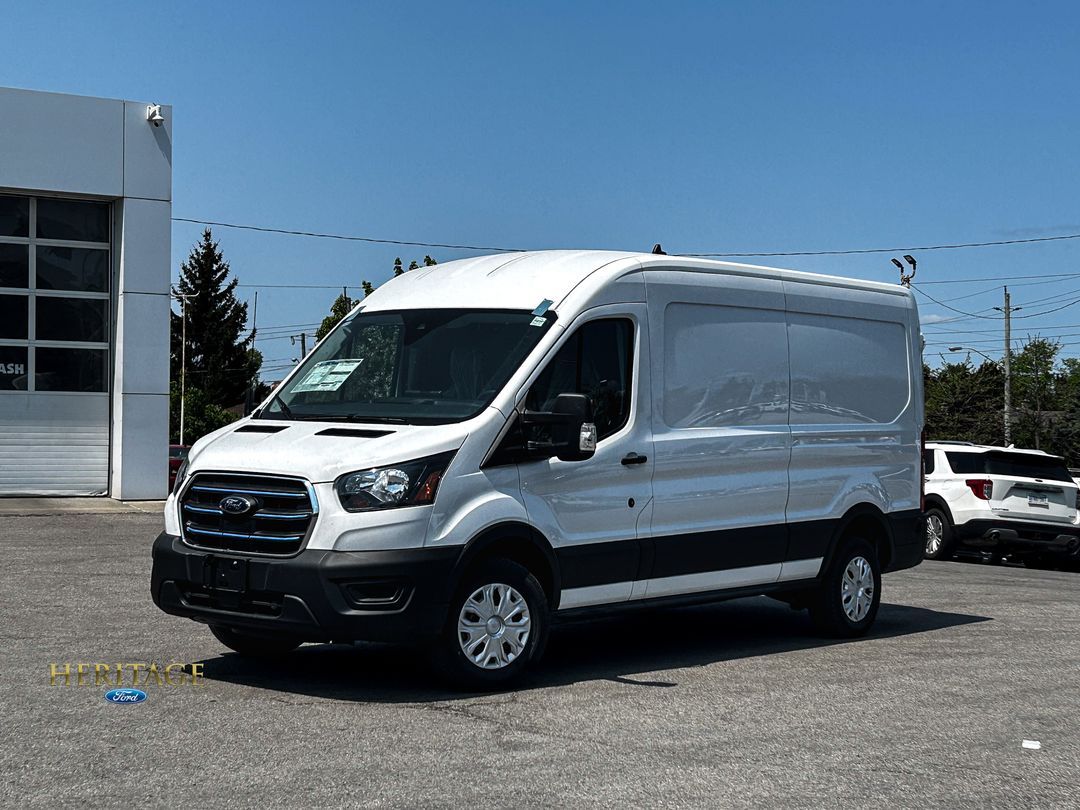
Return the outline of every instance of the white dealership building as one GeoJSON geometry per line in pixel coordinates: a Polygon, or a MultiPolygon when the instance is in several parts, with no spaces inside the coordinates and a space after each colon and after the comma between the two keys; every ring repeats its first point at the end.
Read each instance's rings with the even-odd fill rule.
{"type": "Polygon", "coordinates": [[[171,107],[134,102],[0,88],[0,495],[105,495],[122,499],[162,498],[167,489],[172,128],[171,107]]]}

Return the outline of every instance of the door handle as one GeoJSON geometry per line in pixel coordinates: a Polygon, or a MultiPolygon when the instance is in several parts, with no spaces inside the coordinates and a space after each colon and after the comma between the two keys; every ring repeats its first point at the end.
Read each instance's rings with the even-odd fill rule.
{"type": "Polygon", "coordinates": [[[638,464],[643,464],[647,462],[647,455],[639,454],[635,452],[631,452],[621,459],[621,463],[626,466],[638,464]]]}

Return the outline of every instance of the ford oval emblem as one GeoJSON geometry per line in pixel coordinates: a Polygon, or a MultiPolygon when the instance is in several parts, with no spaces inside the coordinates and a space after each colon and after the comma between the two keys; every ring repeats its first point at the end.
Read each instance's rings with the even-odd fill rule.
{"type": "Polygon", "coordinates": [[[231,495],[222,499],[219,503],[219,507],[222,512],[230,515],[239,516],[247,514],[257,507],[257,503],[254,499],[240,495],[231,495]]]}
{"type": "Polygon", "coordinates": [[[144,702],[147,698],[147,694],[141,690],[130,688],[109,690],[104,696],[107,701],[112,703],[127,704],[144,702]]]}

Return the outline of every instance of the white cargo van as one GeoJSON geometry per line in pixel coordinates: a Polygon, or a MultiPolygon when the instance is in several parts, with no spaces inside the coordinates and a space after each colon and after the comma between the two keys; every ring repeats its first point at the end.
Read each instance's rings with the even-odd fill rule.
{"type": "Polygon", "coordinates": [[[882,572],[915,566],[923,557],[920,450],[923,416],[918,318],[912,294],[900,287],[797,272],[669,256],[606,252],[538,252],[473,258],[409,272],[384,284],[350,313],[252,416],[197,441],[165,507],[166,530],[154,544],[153,599],[164,611],[207,623],[217,639],[242,654],[284,653],[307,641],[385,640],[429,644],[448,672],[475,686],[503,684],[538,658],[553,622],[613,608],[688,603],[767,593],[808,609],[820,630],[845,637],[867,632],[879,607],[882,572]]]}

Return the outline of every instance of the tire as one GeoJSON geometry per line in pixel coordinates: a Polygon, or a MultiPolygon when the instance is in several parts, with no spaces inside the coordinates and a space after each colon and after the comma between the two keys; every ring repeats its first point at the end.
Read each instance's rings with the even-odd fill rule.
{"type": "Polygon", "coordinates": [[[874,623],[880,603],[881,575],[877,552],[872,544],[861,538],[847,538],[842,541],[828,568],[810,605],[810,615],[817,631],[823,635],[840,638],[851,638],[864,635],[874,623]]]}
{"type": "Polygon", "coordinates": [[[924,550],[924,559],[939,560],[946,560],[952,557],[954,545],[953,530],[948,517],[943,510],[933,507],[926,511],[926,544],[924,550]]]}
{"type": "Polygon", "coordinates": [[[545,645],[549,627],[549,608],[546,596],[540,583],[525,567],[506,559],[496,559],[480,563],[465,574],[450,604],[445,628],[436,643],[434,658],[436,667],[456,686],[481,691],[503,688],[519,678],[539,659],[545,645]]]}
{"type": "Polygon", "coordinates": [[[286,655],[300,645],[301,641],[288,637],[259,636],[249,634],[230,628],[218,625],[210,625],[210,631],[223,645],[244,656],[256,658],[268,658],[286,655]]]}

